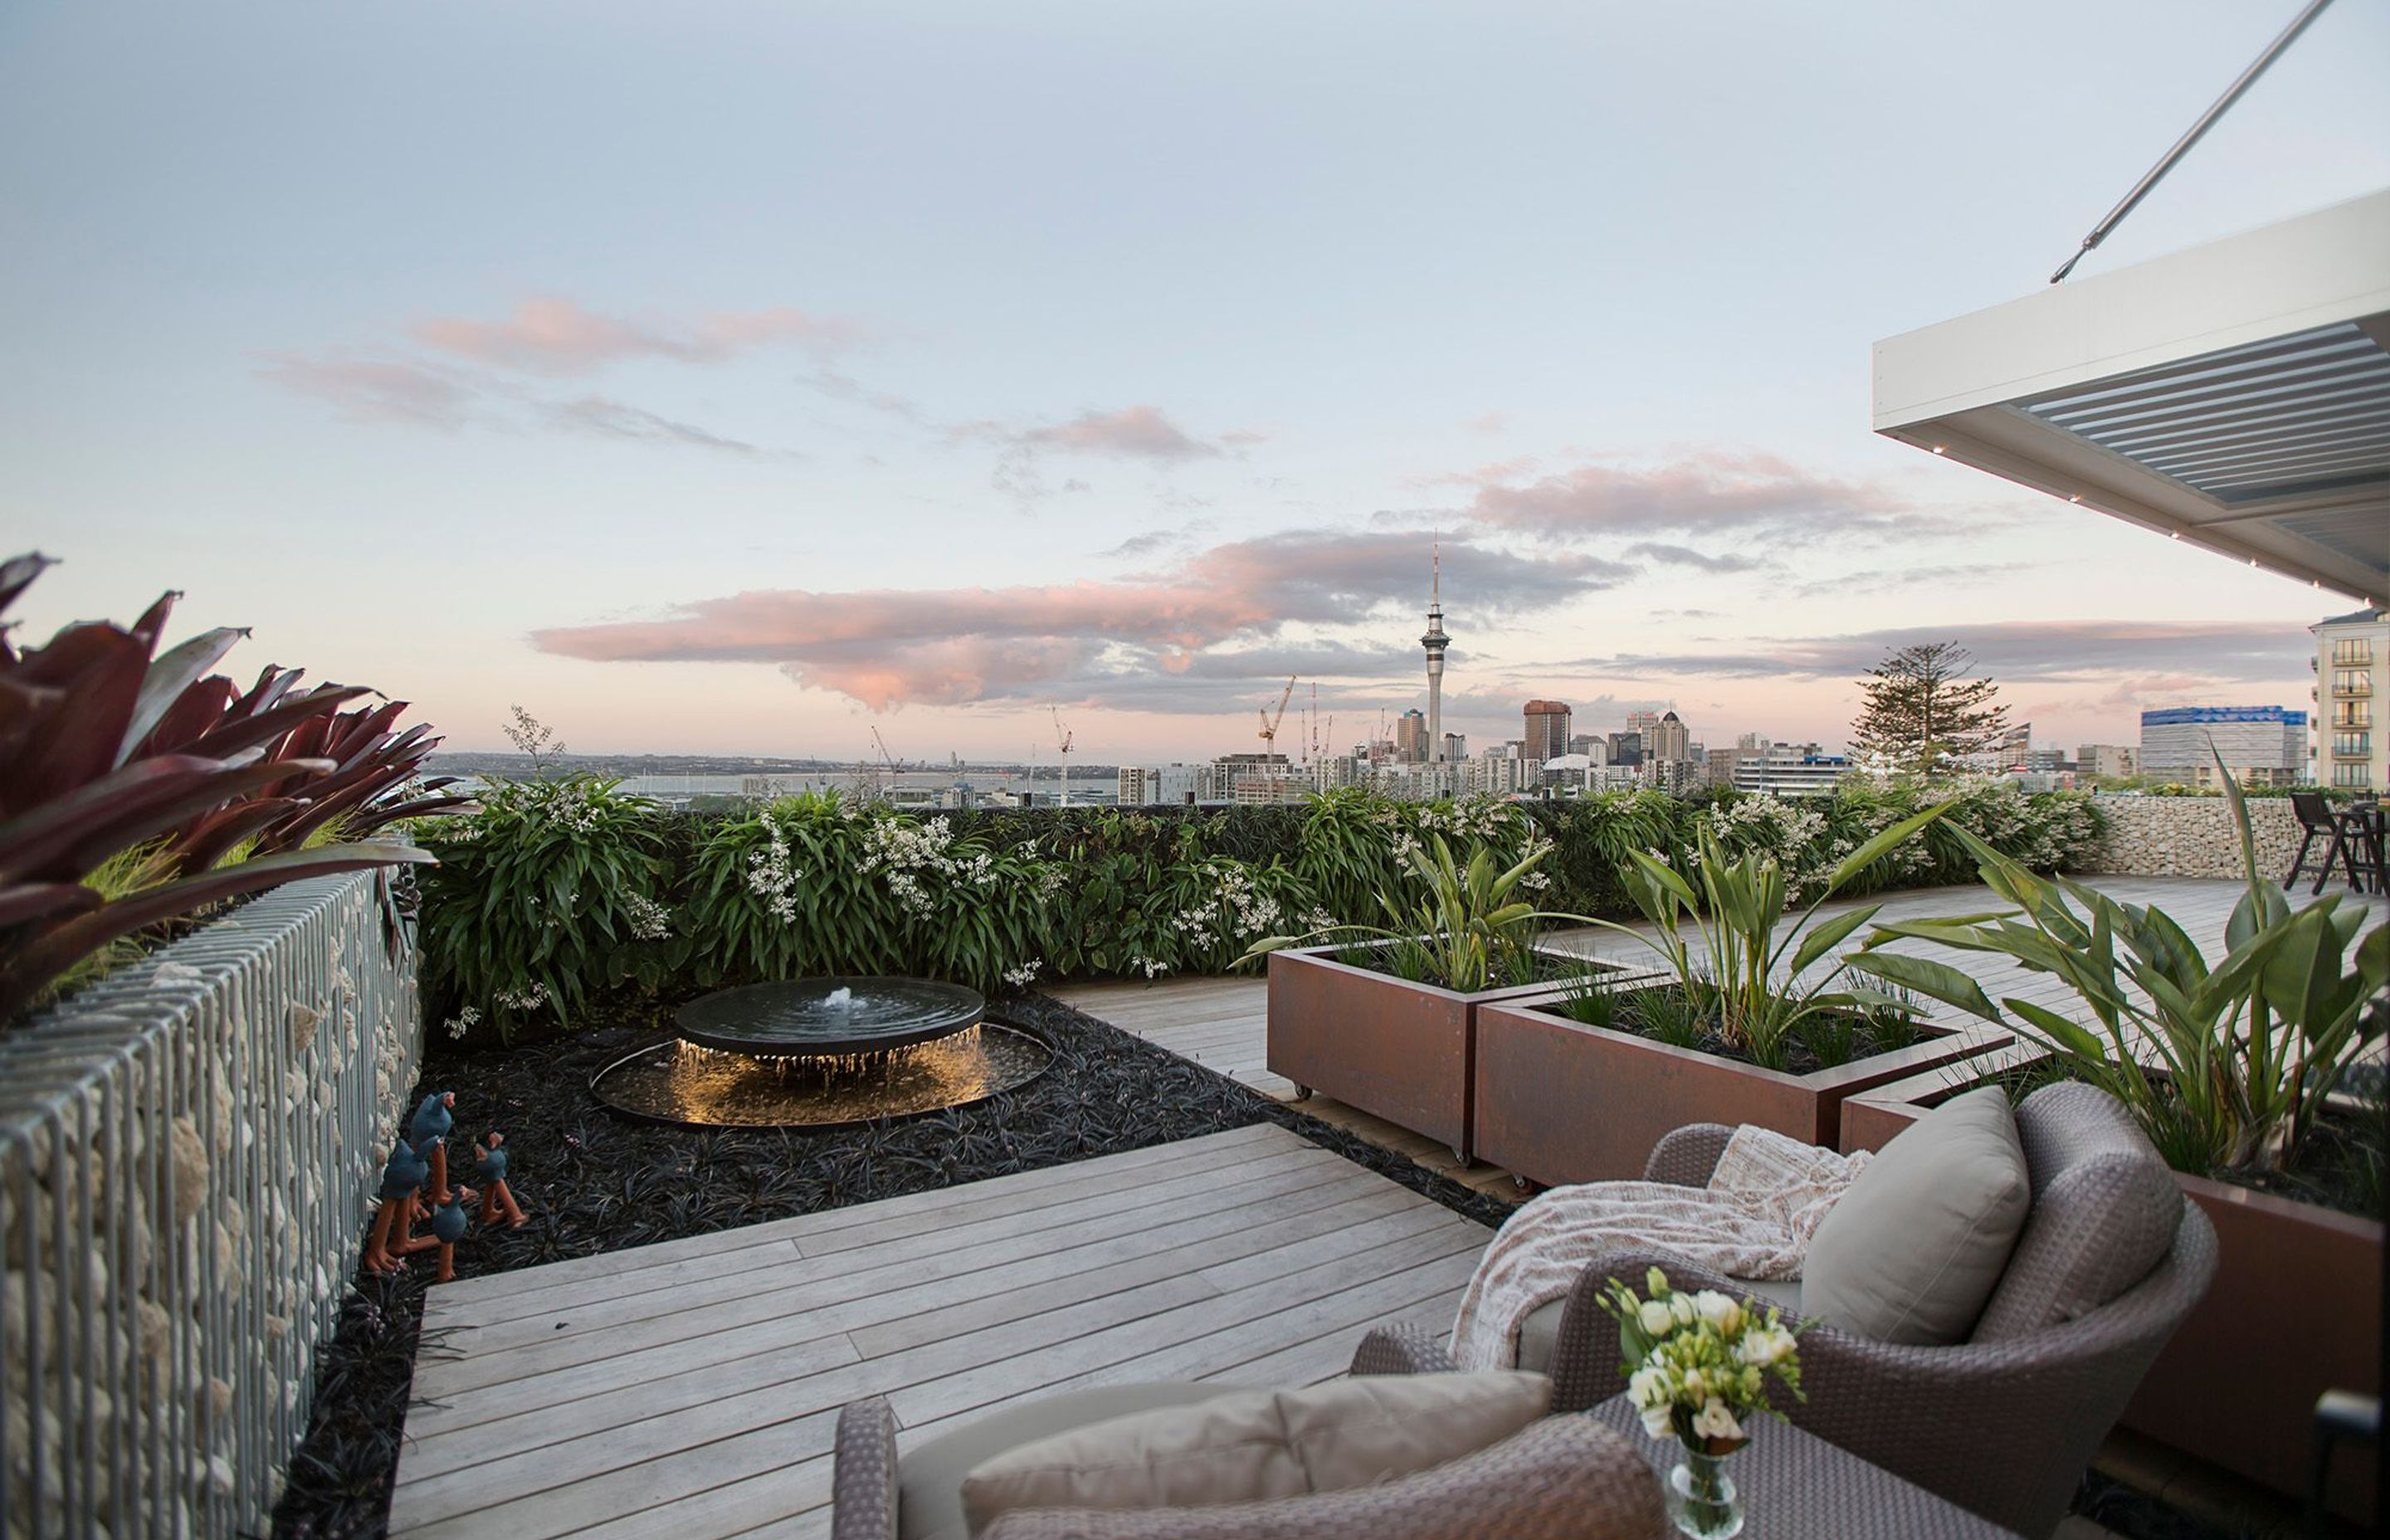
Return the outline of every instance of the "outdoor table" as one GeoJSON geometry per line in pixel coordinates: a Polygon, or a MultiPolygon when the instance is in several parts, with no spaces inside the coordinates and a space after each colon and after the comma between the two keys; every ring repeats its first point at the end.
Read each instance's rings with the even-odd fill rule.
{"type": "MultiPolygon", "coordinates": [[[[1745,1420],[1751,1442],[1728,1460],[1726,1468],[1741,1492],[1745,1516],[1741,1540],[2019,1540],[2018,1535],[1771,1416],[1758,1415],[1745,1420]]],[[[1587,1414],[1624,1435],[1641,1453],[1663,1482],[1682,1457],[1679,1444],[1654,1441],[1644,1434],[1638,1415],[1623,1393],[1595,1406],[1587,1414]]]]}
{"type": "Polygon", "coordinates": [[[2390,866],[2385,866],[2385,844],[2390,844],[2390,818],[2381,802],[2360,802],[2346,807],[2333,810],[2337,836],[2345,842],[2344,856],[2353,885],[2360,893],[2369,891],[2368,877],[2371,878],[2370,891],[2390,892],[2390,866]]]}

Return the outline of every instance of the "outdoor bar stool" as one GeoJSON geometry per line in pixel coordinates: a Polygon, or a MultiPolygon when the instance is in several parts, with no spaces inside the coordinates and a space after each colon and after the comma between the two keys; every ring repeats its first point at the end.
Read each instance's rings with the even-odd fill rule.
{"type": "Polygon", "coordinates": [[[2373,853],[2363,849],[2366,842],[2362,827],[2336,813],[2321,792],[2294,790],[2290,800],[2304,834],[2292,868],[2281,884],[2287,891],[2307,873],[2310,852],[2320,838],[2325,843],[2311,892],[2319,894],[2337,863],[2345,870],[2352,887],[2364,891],[2364,883],[2359,874],[2360,864],[2371,865],[2377,881],[2381,876],[2379,861],[2364,862],[2364,857],[2373,853]]]}
{"type": "Polygon", "coordinates": [[[2348,847],[2347,866],[2359,892],[2390,892],[2390,812],[2378,801],[2365,801],[2339,813],[2337,817],[2345,829],[2348,847]]]}

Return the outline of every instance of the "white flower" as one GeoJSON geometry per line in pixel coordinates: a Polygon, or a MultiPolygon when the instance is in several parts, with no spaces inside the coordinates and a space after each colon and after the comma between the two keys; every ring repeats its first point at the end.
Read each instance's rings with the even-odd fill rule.
{"type": "Polygon", "coordinates": [[[663,905],[643,895],[627,893],[623,900],[628,927],[635,939],[660,942],[670,935],[670,913],[663,905]]]}
{"type": "Polygon", "coordinates": [[[1640,1303],[1638,1312],[1638,1323],[1648,1337],[1657,1338],[1667,1334],[1676,1323],[1668,1301],[1651,1300],[1640,1303]]]}
{"type": "Polygon", "coordinates": [[[1674,1436],[1673,1409],[1665,1405],[1642,1409],[1640,1416],[1647,1435],[1655,1440],[1662,1440],[1674,1436]]]}
{"type": "Polygon", "coordinates": [[[1044,966],[1042,958],[1034,958],[1017,967],[1004,970],[1003,977],[1006,982],[1016,987],[1026,986],[1036,978],[1044,966]]]}
{"type": "Polygon", "coordinates": [[[520,993],[502,990],[498,992],[496,997],[499,1005],[511,1010],[529,1011],[537,1009],[548,1002],[549,995],[546,982],[536,980],[528,989],[520,993]]]}
{"type": "Polygon", "coordinates": [[[466,1007],[455,1017],[444,1023],[452,1040],[464,1038],[474,1024],[480,1022],[482,1012],[475,1007],[466,1007]]]}
{"type": "Polygon", "coordinates": [[[1671,1297],[1668,1303],[1669,1308],[1677,1323],[1685,1326],[1692,1325],[1699,1316],[1691,1296],[1679,1292],[1671,1297]]]}
{"type": "Polygon", "coordinates": [[[793,887],[805,874],[792,864],[788,834],[767,811],[758,816],[767,841],[765,848],[750,853],[746,882],[751,891],[762,899],[772,915],[783,924],[794,924],[798,918],[793,887]]]}
{"type": "Polygon", "coordinates": [[[1702,1320],[1724,1335],[1730,1336],[1741,1328],[1743,1313],[1741,1306],[1732,1298],[1716,1290],[1703,1290],[1694,1296],[1694,1305],[1702,1320]]]}
{"type": "Polygon", "coordinates": [[[1741,1362],[1752,1367],[1766,1368],[1791,1355],[1795,1350],[1795,1341],[1792,1334],[1780,1327],[1754,1327],[1744,1334],[1735,1349],[1736,1356],[1741,1362]]]}
{"type": "Polygon", "coordinates": [[[1666,1374],[1658,1367],[1646,1364],[1628,1378],[1627,1392],[1633,1405],[1641,1409],[1665,1405],[1673,1399],[1666,1374]]]}
{"type": "Polygon", "coordinates": [[[1744,1436],[1741,1429],[1723,1401],[1711,1396],[1692,1419],[1693,1432],[1704,1438],[1741,1441],[1744,1436]]]}

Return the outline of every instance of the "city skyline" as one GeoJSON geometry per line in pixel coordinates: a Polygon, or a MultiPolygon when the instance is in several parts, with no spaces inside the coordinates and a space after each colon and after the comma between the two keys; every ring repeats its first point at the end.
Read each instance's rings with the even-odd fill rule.
{"type": "MultiPolygon", "coordinates": [[[[1581,731],[1672,707],[1712,747],[1745,733],[1842,744],[1865,668],[1908,641],[1959,640],[2049,743],[2127,742],[2144,707],[2307,702],[2312,623],[2348,604],[1919,456],[1868,430],[1870,340],[2025,293],[2280,23],[2219,0],[2062,11],[2052,0],[1987,35],[1964,18],[1878,6],[1800,18],[1763,6],[1634,15],[1530,8],[1453,23],[1437,6],[951,9],[922,18],[728,8],[667,23],[640,6],[423,6],[402,19],[245,2],[124,28],[82,6],[14,6],[0,25],[0,188],[18,278],[0,298],[0,509],[11,545],[65,558],[25,606],[26,635],[185,591],[177,626],[251,625],[232,670],[289,661],[406,698],[460,750],[496,750],[512,703],[589,751],[871,757],[875,725],[900,757],[1050,758],[1058,707],[1086,763],[1192,761],[1256,749],[1253,713],[1298,674],[1347,742],[1412,708],[1478,745],[1516,736],[1524,700],[1566,699],[1581,731]],[[1420,675],[1420,598],[1450,603],[1440,700],[1420,675]]],[[[2390,183],[2390,115],[2361,63],[2390,52],[2390,16],[2336,6],[2082,270],[2099,273],[2390,183]]]]}

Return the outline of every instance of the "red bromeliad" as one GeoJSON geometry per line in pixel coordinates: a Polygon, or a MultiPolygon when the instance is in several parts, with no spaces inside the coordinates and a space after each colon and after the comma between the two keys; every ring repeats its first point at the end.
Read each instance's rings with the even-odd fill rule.
{"type": "Polygon", "coordinates": [[[300,686],[301,673],[268,666],[246,693],[212,669],[246,631],[212,629],[160,654],[156,647],[177,594],[163,595],[130,629],[101,622],[69,624],[42,648],[17,648],[6,615],[50,560],[33,554],[0,562],[0,1025],[14,1019],[68,968],[112,941],[231,898],[327,873],[431,860],[428,853],[401,841],[361,839],[394,821],[456,810],[471,799],[440,792],[448,780],[418,781],[418,769],[438,740],[425,725],[393,731],[405,701],[344,707],[375,692],[362,687],[300,686]],[[114,899],[84,880],[106,863],[132,852],[145,852],[147,885],[114,899]]]}

